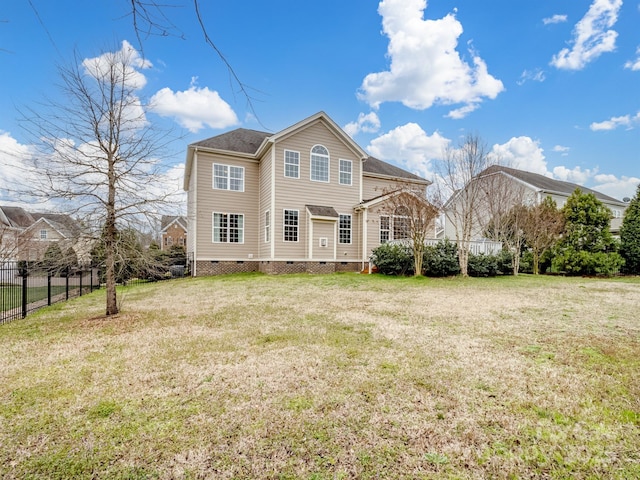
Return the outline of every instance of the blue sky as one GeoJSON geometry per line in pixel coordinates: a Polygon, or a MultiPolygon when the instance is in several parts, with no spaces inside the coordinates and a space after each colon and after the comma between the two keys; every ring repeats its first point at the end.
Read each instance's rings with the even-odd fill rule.
{"type": "Polygon", "coordinates": [[[176,153],[168,176],[180,177],[187,144],[239,127],[276,132],[323,109],[372,155],[429,178],[446,145],[456,145],[466,134],[477,134],[501,160],[510,165],[594,188],[619,199],[634,195],[640,176],[640,0],[494,0],[490,2],[435,0],[331,0],[304,2],[290,0],[254,1],[200,1],[201,14],[209,33],[252,96],[253,112],[223,63],[205,42],[190,0],[168,0],[164,19],[158,19],[169,28],[166,36],[136,37],[127,0],[80,2],[76,0],[8,0],[0,13],[0,193],[17,174],[16,163],[33,151],[18,123],[18,109],[37,106],[46,97],[56,98],[57,64],[68,64],[76,49],[81,58],[94,58],[105,52],[134,47],[141,55],[139,73],[145,77],[139,98],[153,101],[155,108],[146,118],[159,125],[174,126],[186,135],[175,145],[176,153]]]}

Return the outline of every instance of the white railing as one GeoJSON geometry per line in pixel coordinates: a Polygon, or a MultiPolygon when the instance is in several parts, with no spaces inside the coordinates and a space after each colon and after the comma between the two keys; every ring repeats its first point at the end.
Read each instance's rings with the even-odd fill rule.
{"type": "MultiPolygon", "coordinates": [[[[502,242],[498,242],[489,240],[478,240],[466,242],[468,246],[468,250],[475,255],[482,254],[492,255],[499,253],[502,249],[502,242]]],[[[445,241],[441,239],[425,239],[425,245],[430,246],[435,246],[440,242],[445,241]]],[[[388,243],[392,244],[400,244],[411,245],[411,241],[408,239],[404,239],[400,240],[393,240],[388,243]]],[[[453,243],[458,243],[454,240],[449,240],[453,243]]]]}

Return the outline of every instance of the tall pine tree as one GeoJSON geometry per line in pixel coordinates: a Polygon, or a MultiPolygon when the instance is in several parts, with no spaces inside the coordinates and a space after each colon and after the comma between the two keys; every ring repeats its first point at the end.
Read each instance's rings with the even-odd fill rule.
{"type": "Polygon", "coordinates": [[[620,252],[625,261],[624,269],[625,273],[636,274],[640,274],[640,184],[635,195],[625,212],[620,232],[620,237],[621,243],[620,252]]]}

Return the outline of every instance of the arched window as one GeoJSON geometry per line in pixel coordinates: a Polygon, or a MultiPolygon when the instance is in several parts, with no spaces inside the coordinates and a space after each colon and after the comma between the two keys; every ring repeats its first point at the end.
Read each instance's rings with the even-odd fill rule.
{"type": "Polygon", "coordinates": [[[310,178],[312,181],[329,182],[329,152],[323,145],[316,145],[311,150],[310,174],[310,178]]]}

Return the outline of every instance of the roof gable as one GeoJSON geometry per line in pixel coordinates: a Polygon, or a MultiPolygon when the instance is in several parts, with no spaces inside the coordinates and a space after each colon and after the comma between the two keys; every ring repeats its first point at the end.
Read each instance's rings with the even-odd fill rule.
{"type": "Polygon", "coordinates": [[[504,174],[517,179],[545,193],[550,193],[570,196],[576,189],[580,189],[583,193],[592,194],[598,199],[603,202],[608,203],[618,204],[622,206],[627,206],[624,202],[592,189],[569,182],[554,179],[540,174],[498,165],[494,165],[489,167],[479,174],[479,177],[495,174],[504,174]]]}
{"type": "Polygon", "coordinates": [[[185,216],[177,216],[163,215],[161,219],[161,230],[166,231],[171,225],[176,224],[178,225],[186,231],[187,229],[187,222],[185,216]]]}
{"type": "Polygon", "coordinates": [[[372,176],[380,176],[399,179],[400,180],[411,181],[425,184],[429,186],[432,182],[398,167],[373,157],[369,156],[363,164],[363,174],[369,174],[372,176]]]}

